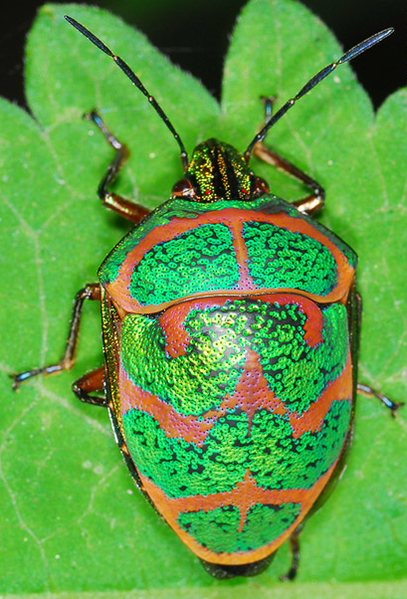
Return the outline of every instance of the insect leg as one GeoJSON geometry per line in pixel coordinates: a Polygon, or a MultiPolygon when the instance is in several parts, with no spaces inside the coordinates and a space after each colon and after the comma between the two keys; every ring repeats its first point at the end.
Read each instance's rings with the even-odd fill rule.
{"type": "Polygon", "coordinates": [[[72,390],[80,401],[103,407],[108,407],[109,402],[105,394],[101,395],[89,395],[91,393],[104,390],[104,380],[105,370],[103,366],[97,369],[88,373],[73,383],[72,390]]]}
{"type": "Polygon", "coordinates": [[[395,402],[389,398],[373,388],[368,385],[361,383],[357,383],[357,391],[361,394],[367,397],[375,397],[381,401],[386,407],[390,409],[393,417],[395,417],[397,410],[405,403],[401,402],[395,402]]]}
{"type": "Polygon", "coordinates": [[[98,190],[98,194],[103,204],[123,217],[137,223],[141,221],[150,211],[146,208],[109,191],[108,187],[115,179],[129,156],[129,152],[126,146],[119,141],[107,128],[104,122],[95,110],[85,115],[85,118],[94,122],[101,131],[109,144],[115,151],[115,156],[109,166],[105,175],[101,181],[98,190]]]}
{"type": "Polygon", "coordinates": [[[289,538],[291,552],[292,556],[292,560],[290,568],[287,574],[281,576],[280,579],[284,581],[291,581],[295,579],[298,570],[300,555],[300,547],[299,536],[303,528],[303,524],[300,523],[289,538]]]}
{"type": "Polygon", "coordinates": [[[47,375],[66,370],[70,370],[73,366],[75,362],[75,357],[77,346],[80,323],[82,312],[83,304],[85,300],[90,300],[101,301],[100,285],[96,283],[94,284],[88,284],[77,293],[75,298],[73,310],[71,318],[68,336],[64,353],[60,361],[54,364],[45,367],[28,370],[12,376],[13,382],[13,389],[16,390],[20,383],[34,376],[41,374],[47,375]]]}
{"type": "MultiPolygon", "coordinates": [[[[395,402],[383,394],[379,392],[370,386],[363,383],[357,383],[357,392],[365,396],[370,398],[375,397],[381,401],[386,407],[390,409],[393,417],[395,417],[397,410],[405,403],[401,402],[395,402]]],[[[361,321],[362,313],[362,299],[359,293],[356,293],[356,322],[358,325],[361,321]]],[[[359,331],[357,335],[359,337],[359,331]]],[[[359,343],[359,339],[358,339],[357,343],[359,343]]]]}
{"type": "MultiPolygon", "coordinates": [[[[325,201],[325,192],[321,185],[301,170],[286,159],[263,144],[263,142],[257,142],[253,149],[254,154],[265,162],[303,183],[313,191],[313,193],[292,203],[303,213],[309,215],[315,214],[323,208],[325,201]]],[[[272,105],[275,98],[262,97],[265,107],[265,116],[266,123],[270,120],[272,112],[272,105]]]]}

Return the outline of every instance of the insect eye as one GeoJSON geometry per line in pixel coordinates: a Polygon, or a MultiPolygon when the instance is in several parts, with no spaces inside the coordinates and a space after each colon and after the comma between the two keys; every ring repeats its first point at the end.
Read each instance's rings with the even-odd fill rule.
{"type": "Polygon", "coordinates": [[[258,197],[269,192],[270,190],[269,186],[265,180],[259,177],[255,177],[255,186],[254,197],[258,197]]]}
{"type": "Polygon", "coordinates": [[[171,196],[173,198],[178,198],[182,197],[186,198],[191,199],[195,196],[195,191],[193,187],[191,182],[187,179],[182,179],[173,186],[171,196]]]}

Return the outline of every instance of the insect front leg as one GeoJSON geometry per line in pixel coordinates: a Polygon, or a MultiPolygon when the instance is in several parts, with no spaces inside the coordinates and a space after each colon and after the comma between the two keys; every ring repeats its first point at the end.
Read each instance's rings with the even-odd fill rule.
{"type": "MultiPolygon", "coordinates": [[[[71,369],[75,363],[75,359],[84,300],[88,300],[101,301],[101,291],[99,283],[94,284],[88,284],[77,293],[75,298],[65,350],[61,359],[56,363],[40,368],[31,369],[12,376],[13,382],[13,389],[16,390],[20,384],[30,378],[41,374],[48,375],[71,369]]],[[[103,389],[103,380],[100,373],[101,368],[87,375],[72,385],[76,395],[83,401],[87,401],[101,405],[106,405],[105,399],[88,396],[87,392],[103,389]]]]}
{"type": "Polygon", "coordinates": [[[150,211],[146,208],[109,191],[109,186],[115,179],[129,156],[128,148],[117,139],[107,128],[104,122],[95,110],[85,115],[85,118],[94,122],[100,130],[109,144],[115,151],[115,155],[99,185],[98,190],[98,194],[104,205],[130,221],[137,223],[141,221],[150,211]]]}
{"type": "MultiPolygon", "coordinates": [[[[318,212],[323,208],[325,201],[325,192],[322,186],[316,181],[290,162],[277,153],[272,150],[261,142],[257,142],[253,148],[253,152],[256,156],[277,169],[294,178],[304,184],[311,189],[313,193],[299,200],[292,202],[301,212],[308,215],[312,215],[318,212]]],[[[265,117],[266,123],[270,120],[272,112],[273,97],[262,97],[265,107],[265,117]]]]}

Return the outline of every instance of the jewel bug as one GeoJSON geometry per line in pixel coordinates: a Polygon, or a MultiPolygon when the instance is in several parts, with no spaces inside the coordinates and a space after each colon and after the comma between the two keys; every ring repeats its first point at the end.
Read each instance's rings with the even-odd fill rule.
{"type": "MultiPolygon", "coordinates": [[[[15,375],[15,385],[34,375],[70,369],[74,360],[80,319],[85,298],[100,301],[106,365],[74,382],[73,391],[83,401],[108,407],[119,446],[137,484],[185,544],[200,558],[210,573],[221,578],[257,574],[267,567],[279,546],[289,537],[295,554],[288,578],[294,578],[298,559],[298,535],[302,522],[340,471],[352,434],[353,424],[360,303],[355,286],[356,253],[338,237],[311,218],[324,205],[324,190],[317,182],[262,144],[269,129],[302,97],[334,70],[391,34],[390,29],[372,36],[320,71],[273,116],[271,99],[265,99],[266,123],[242,154],[225,143],[210,139],[196,147],[190,161],[182,141],[158,103],[125,62],[73,18],[67,20],[116,63],[146,97],[179,143],[184,176],[172,189],[171,198],[151,214],[109,190],[127,155],[127,148],[113,135],[95,110],[88,115],[115,150],[115,157],[98,189],[103,203],[137,225],[112,251],[99,269],[100,283],[85,286],[76,297],[66,351],[60,363],[15,375]],[[291,205],[271,194],[267,183],[255,175],[248,164],[252,152],[309,186],[311,194],[291,205]]],[[[394,412],[399,406],[383,396],[383,400],[394,412]]],[[[368,386],[362,386],[364,393],[380,396],[368,386]]]]}

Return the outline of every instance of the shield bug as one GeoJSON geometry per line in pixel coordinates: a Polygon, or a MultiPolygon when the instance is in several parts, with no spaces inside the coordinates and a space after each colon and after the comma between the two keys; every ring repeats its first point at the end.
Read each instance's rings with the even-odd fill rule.
{"type": "Polygon", "coordinates": [[[99,269],[99,283],[87,285],[77,293],[65,352],[59,363],[15,375],[14,387],[31,376],[69,369],[74,361],[82,308],[86,298],[101,302],[105,365],[74,382],[73,390],[80,400],[108,408],[120,450],[137,484],[178,536],[202,561],[209,573],[221,578],[261,573],[284,541],[290,538],[294,560],[286,578],[295,577],[299,554],[298,535],[305,517],[319,504],[341,469],[352,437],[356,389],[381,398],[394,413],[398,405],[366,385],[357,386],[356,379],[360,305],[355,282],[357,255],[345,242],[311,217],[323,207],[325,192],[317,182],[263,144],[268,130],[302,97],[338,67],[387,37],[391,28],[372,36],[317,73],[297,94],[272,115],[272,100],[265,98],[266,122],[242,154],[226,143],[211,138],[196,147],[190,160],[182,141],[162,109],[128,65],[85,27],[68,16],[67,21],[112,59],[145,96],[171,132],[180,148],[184,176],[173,186],[170,199],[151,213],[109,190],[128,154],[127,148],[110,132],[96,110],[88,114],[116,153],[97,191],[105,205],[137,224],[110,253],[99,269]],[[266,181],[256,176],[249,164],[253,153],[311,188],[309,196],[290,204],[272,194],[266,181]]]}

